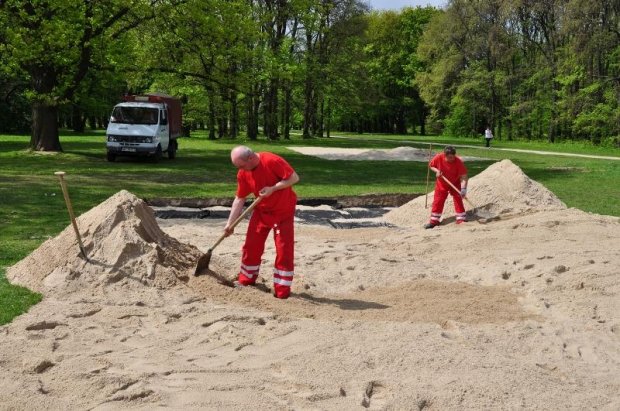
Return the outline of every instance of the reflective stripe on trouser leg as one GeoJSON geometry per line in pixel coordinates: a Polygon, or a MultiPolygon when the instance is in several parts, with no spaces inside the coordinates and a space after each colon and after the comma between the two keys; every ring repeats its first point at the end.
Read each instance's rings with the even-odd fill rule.
{"type": "Polygon", "coordinates": [[[249,223],[245,242],[242,248],[242,262],[238,278],[239,284],[248,285],[254,284],[257,278],[264,249],[266,239],[271,228],[261,223],[260,218],[260,213],[253,212],[249,223]]]}
{"type": "Polygon", "coordinates": [[[463,201],[463,199],[459,192],[454,193],[451,189],[451,194],[453,198],[454,206],[457,217],[457,220],[465,220],[466,218],[466,213],[463,201]]]}
{"type": "Polygon", "coordinates": [[[254,281],[257,277],[259,272],[260,266],[247,266],[243,264],[241,264],[240,270],[240,274],[242,274],[248,279],[254,281]]]}
{"type": "Polygon", "coordinates": [[[273,278],[274,284],[278,284],[290,287],[292,284],[294,273],[293,271],[287,271],[279,270],[274,268],[274,280],[273,278]]]}
{"type": "Polygon", "coordinates": [[[443,210],[446,199],[448,195],[448,192],[440,189],[436,186],[434,191],[433,202],[432,206],[430,223],[435,225],[439,224],[440,220],[443,210]]]}
{"type": "Polygon", "coordinates": [[[274,239],[276,251],[276,258],[274,266],[274,290],[277,298],[285,298],[289,296],[294,274],[294,216],[281,221],[274,226],[274,239]]]}

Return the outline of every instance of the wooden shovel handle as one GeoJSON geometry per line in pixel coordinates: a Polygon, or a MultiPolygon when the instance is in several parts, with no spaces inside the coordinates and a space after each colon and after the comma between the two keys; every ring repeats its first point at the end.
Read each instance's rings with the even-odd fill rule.
{"type": "MultiPolygon", "coordinates": [[[[234,221],[231,225],[231,229],[235,228],[249,213],[259,204],[263,197],[261,196],[260,196],[255,199],[253,203],[244,210],[234,221]]],[[[217,247],[226,237],[226,234],[223,234],[210,249],[211,251],[217,247]]]]}
{"type": "Polygon", "coordinates": [[[80,250],[85,258],[88,258],[83,244],[79,230],[77,224],[73,209],[64,177],[66,173],[63,171],[58,171],[54,173],[57,177],[58,176],[66,205],[71,221],[75,234],[77,238],[80,250]]]}
{"type": "MultiPolygon", "coordinates": [[[[460,195],[460,190],[446,178],[445,177],[442,173],[440,176],[451,188],[452,188],[460,195]]],[[[466,197],[461,196],[472,208],[478,208],[466,197]]]]}

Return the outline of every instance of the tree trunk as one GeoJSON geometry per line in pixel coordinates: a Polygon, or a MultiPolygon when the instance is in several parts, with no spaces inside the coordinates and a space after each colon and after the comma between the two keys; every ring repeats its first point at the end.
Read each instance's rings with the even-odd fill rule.
{"type": "Polygon", "coordinates": [[[318,125],[317,134],[320,138],[324,137],[324,106],[325,108],[324,100],[325,99],[321,98],[319,113],[318,120],[318,125]]]}
{"type": "Polygon", "coordinates": [[[218,137],[222,138],[228,135],[228,109],[227,111],[228,105],[228,97],[229,91],[223,86],[221,86],[220,91],[221,100],[220,107],[218,111],[218,137]]]}
{"type": "Polygon", "coordinates": [[[89,116],[88,119],[89,126],[91,130],[96,130],[97,128],[96,117],[94,116],[89,116]]]}
{"type": "Polygon", "coordinates": [[[283,122],[283,129],[284,139],[290,140],[291,116],[291,107],[292,93],[291,86],[288,80],[285,86],[284,97],[283,122]]]}
{"type": "Polygon", "coordinates": [[[558,84],[555,78],[556,76],[556,70],[554,66],[552,70],[551,89],[551,104],[550,109],[549,128],[548,141],[551,143],[555,143],[556,133],[557,111],[556,106],[557,94],[558,88],[558,84]]]}
{"type": "Polygon", "coordinates": [[[269,128],[270,126],[268,118],[268,113],[269,109],[268,107],[269,103],[268,88],[267,86],[263,85],[261,94],[262,100],[262,115],[263,131],[263,135],[268,136],[269,134],[269,128]]]}
{"type": "Polygon", "coordinates": [[[396,133],[399,134],[407,134],[406,120],[403,108],[401,106],[399,109],[397,120],[396,129],[396,133]]]}
{"type": "Polygon", "coordinates": [[[318,130],[318,101],[319,99],[318,94],[316,89],[313,90],[312,107],[311,121],[310,127],[311,131],[310,132],[312,136],[316,137],[318,130]]]}
{"type": "Polygon", "coordinates": [[[502,119],[500,118],[497,123],[497,132],[498,140],[501,141],[502,139],[502,119]]]}
{"type": "Polygon", "coordinates": [[[253,121],[254,119],[253,125],[254,133],[258,138],[259,132],[259,112],[261,103],[260,96],[261,95],[260,88],[260,84],[255,84],[254,92],[253,105],[253,121]]]}
{"type": "Polygon", "coordinates": [[[265,133],[270,140],[276,140],[279,138],[278,127],[278,79],[272,79],[266,94],[265,115],[265,133]]]}
{"type": "Polygon", "coordinates": [[[313,96],[312,87],[312,80],[308,77],[306,80],[304,96],[305,100],[304,107],[303,132],[303,138],[312,138],[311,127],[313,120],[313,101],[312,94],[313,96]]]}
{"type": "Polygon", "coordinates": [[[58,110],[56,106],[53,106],[41,101],[34,101],[32,108],[32,130],[30,146],[33,150],[40,151],[63,151],[59,140],[58,123],[58,110]]]}
{"type": "Polygon", "coordinates": [[[208,118],[209,140],[215,140],[216,138],[216,130],[215,132],[216,122],[215,104],[212,97],[209,100],[209,116],[208,118]]]}
{"type": "Polygon", "coordinates": [[[84,119],[83,113],[80,107],[76,105],[73,105],[72,112],[72,126],[74,132],[79,133],[83,133],[85,130],[85,117],[84,119]]]}
{"type": "Polygon", "coordinates": [[[219,116],[218,119],[218,138],[222,138],[226,136],[228,127],[227,128],[227,124],[228,120],[226,116],[219,116]]]}
{"type": "Polygon", "coordinates": [[[329,138],[331,137],[331,113],[332,115],[331,103],[328,97],[327,104],[327,109],[326,132],[326,137],[329,138]]]}
{"type": "Polygon", "coordinates": [[[312,55],[313,51],[312,33],[309,31],[306,32],[306,74],[304,90],[304,108],[303,131],[303,139],[312,138],[311,129],[311,125],[313,122],[313,108],[314,104],[313,99],[313,65],[313,57],[312,55]]]}
{"type": "Polygon", "coordinates": [[[246,135],[249,140],[257,140],[258,135],[257,131],[254,126],[255,122],[254,104],[255,96],[250,96],[246,97],[247,104],[246,108],[247,114],[247,126],[246,135]]]}
{"type": "MultiPolygon", "coordinates": [[[[283,85],[284,99],[284,103],[282,119],[282,124],[283,136],[285,140],[290,140],[291,117],[292,85],[292,80],[289,78],[284,81],[283,85]]],[[[299,18],[295,17],[293,23],[290,35],[290,39],[297,39],[298,19],[299,18]]],[[[292,41],[289,50],[289,55],[292,60],[294,57],[295,41],[292,41]]]]}
{"type": "MultiPolygon", "coordinates": [[[[58,120],[58,107],[44,98],[35,100],[32,104],[31,135],[30,147],[34,150],[41,151],[63,151],[59,141],[58,120]]],[[[32,79],[31,80],[32,85],[37,94],[43,95],[51,93],[56,84],[56,73],[52,68],[46,67],[39,67],[31,72],[32,79]]]]}
{"type": "Polygon", "coordinates": [[[237,94],[234,90],[230,92],[230,103],[231,107],[230,112],[230,122],[229,137],[234,139],[238,136],[239,126],[239,118],[238,99],[237,94]]]}

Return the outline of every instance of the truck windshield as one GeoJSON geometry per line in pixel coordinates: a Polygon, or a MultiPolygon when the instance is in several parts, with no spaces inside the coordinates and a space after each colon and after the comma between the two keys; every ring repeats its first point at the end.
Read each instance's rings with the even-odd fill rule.
{"type": "Polygon", "coordinates": [[[154,108],[136,107],[115,107],[109,122],[115,123],[132,124],[142,124],[151,125],[158,124],[158,109],[154,108]]]}

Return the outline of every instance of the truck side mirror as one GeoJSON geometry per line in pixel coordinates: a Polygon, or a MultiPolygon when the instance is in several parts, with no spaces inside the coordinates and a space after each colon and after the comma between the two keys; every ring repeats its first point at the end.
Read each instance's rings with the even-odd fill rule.
{"type": "Polygon", "coordinates": [[[167,117],[165,115],[165,111],[161,110],[163,111],[160,111],[160,125],[167,125],[168,123],[167,117]]]}

